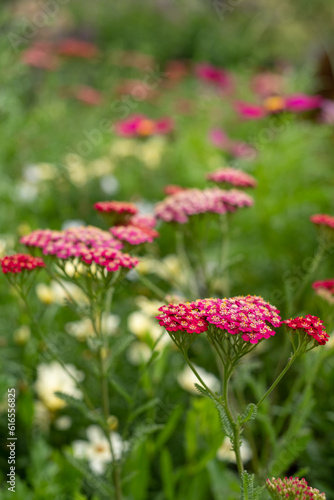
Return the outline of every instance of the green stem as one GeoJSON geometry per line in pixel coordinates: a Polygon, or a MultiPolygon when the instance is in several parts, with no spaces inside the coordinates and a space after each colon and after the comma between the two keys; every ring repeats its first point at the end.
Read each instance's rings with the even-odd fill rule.
{"type": "MultiPolygon", "coordinates": [[[[96,336],[100,339],[99,354],[99,364],[101,383],[102,405],[104,417],[107,425],[110,412],[109,407],[109,392],[106,366],[105,363],[105,346],[102,319],[102,311],[95,302],[93,291],[89,284],[89,289],[90,293],[89,296],[91,311],[91,320],[96,336]]],[[[112,469],[112,474],[115,491],[116,500],[122,500],[121,471],[119,464],[117,464],[115,453],[113,447],[112,441],[108,432],[105,433],[108,440],[110,450],[113,464],[112,469]]],[[[110,307],[112,298],[112,292],[107,298],[108,307],[110,307]]]]}
{"type": "Polygon", "coordinates": [[[183,266],[186,271],[189,278],[189,290],[185,290],[186,294],[189,292],[189,298],[198,298],[200,295],[199,290],[194,271],[187,253],[185,244],[184,239],[184,233],[182,228],[179,228],[175,231],[177,247],[177,252],[179,259],[183,266]]]}
{"type": "Polygon", "coordinates": [[[34,326],[35,330],[40,338],[44,343],[47,349],[52,356],[62,367],[67,374],[75,383],[79,388],[83,394],[86,403],[88,407],[92,410],[94,410],[94,406],[83,385],[68,369],[66,365],[53,351],[50,347],[41,328],[32,311],[26,297],[22,292],[19,287],[14,284],[13,285],[18,292],[20,297],[24,304],[31,321],[34,326]]]}
{"type": "Polygon", "coordinates": [[[164,291],[162,290],[149,279],[145,276],[139,273],[138,274],[139,278],[142,283],[149,289],[154,293],[162,300],[165,302],[166,302],[166,295],[164,291]]]}
{"type": "Polygon", "coordinates": [[[225,278],[225,296],[229,296],[230,292],[229,279],[228,263],[230,243],[229,236],[228,214],[222,214],[220,217],[220,225],[222,236],[223,236],[221,248],[221,259],[220,257],[221,275],[222,279],[225,278]]]}
{"type": "Polygon", "coordinates": [[[240,448],[240,435],[241,429],[239,424],[235,420],[231,410],[229,406],[228,395],[228,383],[232,372],[232,368],[225,364],[224,371],[223,394],[223,400],[224,402],[222,406],[225,410],[226,414],[230,421],[231,426],[233,431],[234,451],[236,459],[237,467],[239,475],[243,473],[244,469],[241,457],[240,448]]]}
{"type": "Polygon", "coordinates": [[[256,407],[259,407],[262,403],[270,394],[272,392],[289,369],[295,360],[299,355],[299,353],[295,352],[290,358],[289,362],[287,364],[283,370],[276,379],[271,386],[258,402],[256,407]]]}
{"type": "Polygon", "coordinates": [[[315,253],[308,272],[306,272],[302,280],[299,288],[294,295],[292,300],[290,300],[290,307],[288,307],[288,316],[290,316],[291,312],[298,302],[309,280],[318,268],[321,262],[329,247],[328,243],[320,242],[316,252],[315,253]]]}
{"type": "Polygon", "coordinates": [[[190,361],[186,353],[181,351],[188,365],[195,375],[202,385],[212,397],[215,400],[221,405],[221,401],[220,400],[211,390],[205,383],[196,370],[190,361]]]}

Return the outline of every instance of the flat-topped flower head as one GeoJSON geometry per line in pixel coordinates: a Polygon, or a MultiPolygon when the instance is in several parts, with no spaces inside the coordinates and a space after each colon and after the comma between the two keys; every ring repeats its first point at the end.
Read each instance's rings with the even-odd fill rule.
{"type": "Polygon", "coordinates": [[[54,256],[62,260],[73,260],[77,259],[81,262],[89,266],[94,263],[110,272],[119,270],[121,268],[126,268],[130,269],[138,264],[138,259],[119,251],[124,245],[118,240],[117,240],[108,232],[92,226],[86,226],[87,227],[70,228],[64,231],[38,230],[22,238],[20,242],[28,246],[42,248],[43,254],[54,256]]]}
{"type": "Polygon", "coordinates": [[[176,222],[182,224],[188,222],[190,216],[207,213],[223,214],[227,212],[233,212],[238,208],[249,206],[253,206],[253,199],[242,191],[234,190],[226,191],[216,187],[202,190],[198,189],[189,189],[175,193],[156,205],[155,211],[155,215],[166,222],[176,222]]]}
{"type": "Polygon", "coordinates": [[[284,479],[278,478],[267,479],[266,483],[266,487],[271,496],[275,500],[288,500],[286,499],[295,500],[326,500],[326,496],[317,489],[311,487],[304,478],[299,479],[298,477],[285,477],[284,479]]]}
{"type": "Polygon", "coordinates": [[[326,332],[324,326],[323,321],[318,318],[318,317],[310,315],[306,315],[305,317],[298,317],[289,319],[284,321],[284,322],[290,330],[297,330],[304,335],[304,340],[310,341],[314,340],[320,345],[324,345],[328,341],[330,337],[326,332]]]}
{"type": "Polygon", "coordinates": [[[222,299],[217,298],[201,299],[188,303],[172,304],[160,307],[161,314],[157,318],[161,326],[164,326],[167,331],[172,332],[178,331],[189,333],[201,333],[207,331],[219,340],[221,339],[220,335],[226,332],[225,340],[229,339],[229,335],[241,337],[243,341],[254,345],[264,338],[268,338],[276,333],[271,327],[278,327],[282,324],[278,309],[265,301],[261,297],[248,295],[222,299]]]}
{"type": "Polygon", "coordinates": [[[133,204],[128,202],[116,201],[105,201],[103,202],[99,202],[95,203],[94,207],[97,211],[102,212],[111,213],[109,212],[114,212],[120,214],[125,213],[129,215],[133,215],[137,214],[138,210],[138,208],[133,204]]]}
{"type": "Polygon", "coordinates": [[[136,227],[141,227],[153,229],[157,224],[157,219],[152,215],[148,214],[144,215],[138,214],[134,216],[133,216],[130,221],[131,225],[138,226],[136,227]]]}
{"type": "Polygon", "coordinates": [[[214,182],[219,183],[228,184],[239,188],[256,187],[257,183],[255,179],[250,175],[246,173],[241,170],[230,167],[223,167],[212,172],[208,174],[206,178],[214,182]]]}
{"type": "Polygon", "coordinates": [[[326,214],[317,214],[310,217],[311,222],[312,222],[317,225],[324,226],[326,226],[332,229],[334,229],[334,216],[333,216],[326,214]]]}
{"type": "Polygon", "coordinates": [[[123,224],[129,221],[132,216],[137,214],[138,208],[132,203],[120,201],[104,201],[95,203],[94,208],[99,212],[105,216],[107,220],[110,225],[114,225],[123,224]]]}
{"type": "Polygon", "coordinates": [[[312,288],[316,290],[323,289],[327,290],[331,292],[331,294],[334,294],[334,279],[330,279],[326,280],[319,280],[315,282],[312,284],[312,288]]]}
{"type": "Polygon", "coordinates": [[[28,254],[23,254],[20,253],[8,256],[5,256],[1,261],[2,271],[4,274],[11,273],[18,274],[16,273],[21,273],[25,271],[31,271],[37,268],[44,267],[46,266],[42,258],[32,256],[28,254]]]}
{"type": "Polygon", "coordinates": [[[276,333],[268,324],[278,328],[281,324],[281,320],[278,309],[262,299],[262,297],[247,295],[249,296],[238,296],[226,299],[200,299],[192,303],[194,307],[205,314],[206,321],[219,329],[223,330],[233,335],[240,335],[244,341],[254,344],[265,338],[268,338],[276,333]]]}
{"type": "Polygon", "coordinates": [[[334,279],[330,279],[326,280],[319,280],[315,282],[312,284],[312,288],[314,289],[316,294],[328,301],[329,303],[333,304],[334,302],[334,279]]]}
{"type": "Polygon", "coordinates": [[[115,226],[110,229],[111,234],[116,238],[131,245],[139,245],[147,242],[152,243],[155,238],[159,236],[159,233],[153,229],[149,228],[149,227],[133,225],[131,223],[124,226],[115,226]]]}

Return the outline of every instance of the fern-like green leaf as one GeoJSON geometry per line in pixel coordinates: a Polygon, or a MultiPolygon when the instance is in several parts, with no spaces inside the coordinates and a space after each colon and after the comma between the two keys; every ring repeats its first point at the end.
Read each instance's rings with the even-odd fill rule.
{"type": "Polygon", "coordinates": [[[234,436],[232,426],[230,421],[221,403],[220,405],[217,400],[213,398],[211,394],[204,388],[198,384],[194,384],[197,390],[200,394],[205,396],[211,399],[214,403],[218,411],[222,425],[222,428],[224,432],[230,439],[233,447],[234,443],[234,436]]]}
{"type": "Polygon", "coordinates": [[[243,415],[238,415],[238,423],[241,425],[248,421],[255,419],[257,411],[257,407],[255,404],[251,403],[249,404],[248,404],[245,410],[242,414],[243,415]]]}

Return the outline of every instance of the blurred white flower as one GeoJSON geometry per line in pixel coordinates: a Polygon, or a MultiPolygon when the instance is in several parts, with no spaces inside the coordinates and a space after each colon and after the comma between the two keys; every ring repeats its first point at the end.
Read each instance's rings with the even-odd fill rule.
{"type": "MultiPolygon", "coordinates": [[[[74,441],[72,444],[74,455],[76,458],[88,460],[89,466],[93,472],[99,475],[104,473],[106,469],[106,465],[112,461],[112,457],[109,444],[107,439],[101,428],[92,424],[86,431],[88,441],[80,440],[74,441]]],[[[122,455],[128,448],[128,443],[122,440],[122,438],[119,433],[111,432],[110,437],[114,454],[114,459],[119,460],[122,456],[122,455]]]]}
{"type": "Polygon", "coordinates": [[[51,281],[50,286],[43,283],[37,284],[36,289],[36,294],[40,301],[46,304],[50,304],[55,303],[60,305],[64,304],[66,300],[70,300],[71,296],[78,304],[83,304],[87,303],[87,298],[82,290],[76,285],[65,281],[61,281],[61,284],[55,281],[51,281]]]}
{"type": "MultiPolygon", "coordinates": [[[[226,436],[217,452],[217,456],[218,460],[231,462],[236,463],[235,453],[232,450],[232,445],[229,437],[226,436]]],[[[242,442],[240,449],[241,458],[243,462],[248,462],[252,457],[252,451],[247,441],[243,437],[242,442]]]]}
{"type": "Polygon", "coordinates": [[[79,399],[83,397],[82,392],[77,387],[75,382],[72,377],[79,382],[83,380],[84,374],[76,369],[73,365],[66,365],[66,371],[58,361],[54,361],[49,364],[42,364],[37,367],[37,378],[35,384],[35,389],[39,398],[50,411],[56,411],[66,406],[66,402],[56,396],[55,392],[59,391],[79,399]]]}
{"type": "MultiPolygon", "coordinates": [[[[84,318],[74,322],[70,322],[65,325],[66,332],[75,337],[79,341],[84,341],[90,337],[95,337],[95,333],[92,324],[91,320],[88,318],[84,318]]],[[[115,334],[120,323],[120,317],[116,315],[110,314],[102,314],[102,330],[105,335],[111,335],[115,334]]]]}
{"type": "MultiPolygon", "coordinates": [[[[194,394],[199,395],[199,393],[196,389],[195,384],[201,385],[199,381],[188,365],[186,365],[184,369],[178,374],[177,379],[180,386],[185,390],[194,394]]],[[[215,375],[206,371],[202,368],[194,364],[192,364],[206,385],[214,392],[218,392],[220,389],[220,382],[215,375]]]]}
{"type": "Polygon", "coordinates": [[[70,228],[75,228],[85,226],[85,222],[81,220],[67,220],[63,222],[61,226],[61,230],[63,231],[70,228]]]}
{"type": "Polygon", "coordinates": [[[150,348],[146,343],[138,341],[132,343],[129,347],[127,351],[127,358],[131,364],[137,366],[147,362],[150,358],[152,354],[152,350],[150,348]]]}
{"type": "Polygon", "coordinates": [[[55,178],[57,174],[57,168],[53,164],[45,163],[36,164],[28,165],[23,168],[23,177],[28,183],[35,184],[39,182],[47,180],[51,180],[55,178]]]}
{"type": "Polygon", "coordinates": [[[163,302],[156,300],[151,300],[144,296],[139,295],[135,300],[137,306],[141,309],[143,313],[153,318],[159,314],[159,313],[158,309],[164,305],[164,302],[163,302]]]}
{"type": "Polygon", "coordinates": [[[91,173],[91,175],[97,177],[110,175],[115,169],[115,165],[111,160],[110,158],[106,157],[102,157],[93,161],[88,164],[88,168],[91,173]]]}
{"type": "Polygon", "coordinates": [[[55,420],[54,423],[55,428],[61,431],[63,431],[67,430],[71,427],[72,423],[72,419],[68,416],[67,415],[63,415],[55,420]]]}
{"type": "Polygon", "coordinates": [[[15,330],[13,334],[13,338],[14,342],[18,345],[25,345],[28,341],[29,340],[31,335],[31,331],[28,325],[22,325],[17,329],[15,330]]]}
{"type": "Polygon", "coordinates": [[[116,158],[118,157],[137,156],[138,146],[139,146],[138,141],[137,141],[133,139],[125,139],[121,138],[123,139],[115,139],[111,146],[110,151],[111,156],[116,158]]]}
{"type": "Polygon", "coordinates": [[[33,201],[37,198],[38,194],[38,190],[36,186],[28,183],[26,182],[22,182],[17,185],[17,190],[16,195],[19,200],[28,203],[33,201]]]}
{"type": "Polygon", "coordinates": [[[144,163],[149,169],[154,169],[158,167],[161,161],[162,156],[164,152],[166,144],[166,138],[155,136],[157,137],[152,137],[140,145],[140,148],[138,152],[138,156],[144,163]]]}
{"type": "Polygon", "coordinates": [[[15,240],[14,242],[14,237],[13,235],[9,235],[3,234],[0,238],[0,257],[2,257],[10,252],[14,248],[15,240]]]}
{"type": "Polygon", "coordinates": [[[106,175],[100,178],[100,185],[101,189],[105,194],[112,195],[116,194],[119,188],[119,183],[117,179],[114,176],[110,175],[106,175]]]}

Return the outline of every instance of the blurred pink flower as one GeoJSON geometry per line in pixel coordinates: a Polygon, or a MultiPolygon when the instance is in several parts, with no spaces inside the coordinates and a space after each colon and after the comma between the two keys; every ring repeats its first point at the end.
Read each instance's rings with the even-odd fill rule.
{"type": "Polygon", "coordinates": [[[293,112],[301,112],[310,110],[315,109],[320,107],[323,99],[321,96],[311,96],[304,94],[297,94],[291,95],[286,97],[285,102],[285,106],[286,110],[293,112]]]}
{"type": "Polygon", "coordinates": [[[321,122],[332,125],[334,124],[334,101],[330,100],[324,100],[322,101],[321,110],[321,114],[320,118],[321,122]]]}
{"type": "Polygon", "coordinates": [[[87,105],[94,106],[98,106],[102,101],[102,95],[100,91],[91,87],[83,85],[82,85],[75,87],[73,97],[87,105]]]}
{"type": "Polygon", "coordinates": [[[37,41],[32,45],[22,52],[21,57],[21,62],[29,66],[47,70],[52,71],[58,68],[59,62],[57,58],[53,52],[53,46],[49,42],[41,41],[37,41]]]}
{"type": "Polygon", "coordinates": [[[205,82],[224,89],[230,89],[232,85],[232,80],[230,74],[224,70],[211,65],[207,63],[201,63],[196,65],[195,70],[197,77],[201,80],[205,82]]]}
{"type": "Polygon", "coordinates": [[[172,132],[174,125],[172,119],[168,118],[168,117],[157,120],[153,120],[148,118],[144,115],[139,114],[137,115],[133,115],[127,119],[119,122],[115,124],[115,130],[118,135],[126,137],[142,137],[161,134],[162,135],[168,134],[172,132]]]}
{"type": "Polygon", "coordinates": [[[253,77],[251,83],[251,87],[255,94],[263,98],[269,97],[273,95],[279,95],[283,93],[284,81],[284,77],[281,75],[269,72],[266,72],[257,74],[253,77]]]}
{"type": "Polygon", "coordinates": [[[57,50],[58,54],[63,55],[69,57],[75,57],[89,59],[97,57],[99,54],[99,49],[93,43],[83,40],[72,38],[65,38],[58,43],[57,50]]]}
{"type": "Polygon", "coordinates": [[[212,129],[209,133],[209,139],[212,144],[217,147],[221,149],[226,150],[229,148],[231,142],[227,135],[223,130],[215,128],[216,129],[212,129]]]}
{"type": "Polygon", "coordinates": [[[254,159],[256,155],[256,149],[252,146],[246,143],[242,142],[234,141],[228,137],[226,133],[222,129],[214,128],[209,133],[209,141],[216,147],[231,154],[233,156],[239,158],[245,158],[254,159]]]}
{"type": "Polygon", "coordinates": [[[264,117],[267,113],[263,107],[263,106],[255,104],[245,103],[247,102],[245,102],[240,101],[235,103],[235,106],[236,110],[243,119],[260,119],[264,117]]]}

